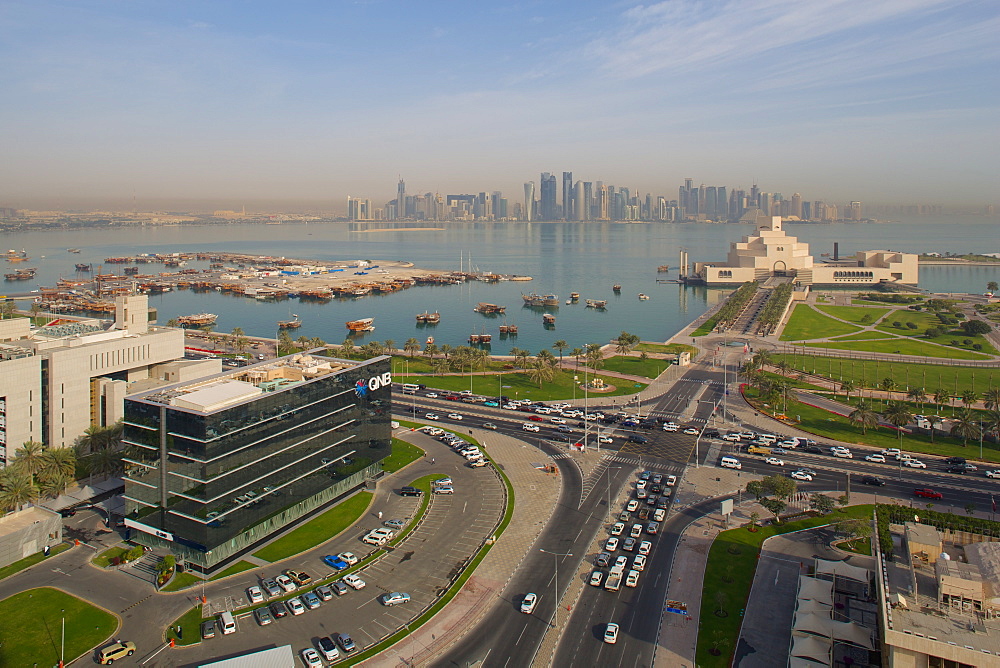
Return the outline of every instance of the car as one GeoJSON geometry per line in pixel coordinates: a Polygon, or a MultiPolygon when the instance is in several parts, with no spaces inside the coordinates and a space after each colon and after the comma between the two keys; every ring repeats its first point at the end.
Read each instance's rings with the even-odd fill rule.
{"type": "Polygon", "coordinates": [[[650,516],[654,510],[647,507],[641,509],[638,513],[638,520],[647,520],[650,516]]]}
{"type": "Polygon", "coordinates": [[[295,591],[297,588],[296,584],[289,578],[284,575],[279,575],[275,577],[275,581],[286,593],[295,591]]]}
{"type": "Polygon", "coordinates": [[[660,526],[659,522],[655,521],[650,521],[646,526],[646,533],[650,535],[654,535],[658,533],[660,526]]]}
{"type": "Polygon", "coordinates": [[[883,486],[886,484],[884,480],[876,476],[870,475],[866,475],[862,477],[861,482],[863,484],[875,486],[883,486]]]}
{"type": "Polygon", "coordinates": [[[612,437],[604,434],[600,434],[597,438],[599,443],[607,444],[611,444],[615,441],[612,437]]]}
{"type": "Polygon", "coordinates": [[[545,422],[545,418],[540,416],[541,415],[534,415],[529,417],[529,421],[538,422],[545,422]]]}
{"type": "Polygon", "coordinates": [[[497,430],[498,426],[495,424],[491,422],[487,422],[482,425],[482,429],[483,428],[491,430],[497,430]]]}
{"type": "MultiPolygon", "coordinates": [[[[341,560],[347,563],[352,566],[358,563],[359,559],[356,555],[351,552],[345,552],[338,555],[341,560]]],[[[385,522],[386,526],[389,526],[388,522],[385,522]]]]}
{"type": "Polygon", "coordinates": [[[849,450],[845,449],[838,449],[840,450],[835,450],[830,453],[835,457],[844,458],[853,458],[853,454],[849,450]]]}
{"type": "Polygon", "coordinates": [[[803,452],[815,454],[822,454],[822,448],[817,445],[810,445],[803,448],[803,452]]]}
{"type": "Polygon", "coordinates": [[[791,449],[797,448],[799,444],[798,440],[786,439],[787,440],[782,440],[777,443],[778,446],[782,448],[793,448],[791,449]]]}
{"type": "Polygon", "coordinates": [[[634,538],[638,538],[642,535],[643,527],[641,524],[633,524],[630,530],[630,537],[634,538]]]}
{"type": "Polygon", "coordinates": [[[549,418],[549,422],[562,425],[566,424],[566,419],[565,419],[561,417],[553,417],[549,418]]]}
{"type": "Polygon", "coordinates": [[[316,609],[321,606],[321,600],[317,594],[314,591],[310,591],[302,594],[301,598],[306,607],[311,610],[316,609]]]}
{"type": "Polygon", "coordinates": [[[611,536],[620,536],[624,532],[625,528],[625,524],[622,522],[618,522],[611,526],[610,531],[611,536]]]}
{"type": "Polygon", "coordinates": [[[848,452],[850,451],[847,447],[843,446],[831,446],[829,449],[831,453],[831,454],[838,451],[844,451],[848,452]]]}
{"type": "Polygon", "coordinates": [[[403,486],[399,491],[400,496],[408,496],[419,497],[423,495],[423,491],[415,487],[409,486],[403,486]]]}
{"type": "Polygon", "coordinates": [[[538,425],[529,423],[522,423],[522,431],[535,432],[539,432],[540,428],[538,425]]]}
{"type": "Polygon", "coordinates": [[[639,555],[649,555],[651,551],[652,547],[652,541],[644,540],[639,543],[638,549],[639,555]]]}
{"type": "Polygon", "coordinates": [[[619,545],[619,539],[612,536],[606,540],[604,548],[607,552],[613,552],[617,550],[619,545]]]}
{"type": "Polygon", "coordinates": [[[450,477],[446,477],[440,478],[433,481],[432,485],[440,485],[449,486],[453,485],[453,481],[450,477]]]}
{"type": "Polygon", "coordinates": [[[779,466],[784,466],[784,461],[776,457],[770,456],[764,458],[765,463],[772,465],[779,466]]]}
{"type": "Polygon", "coordinates": [[[916,459],[911,458],[903,460],[903,465],[910,468],[914,468],[925,469],[927,468],[926,464],[916,459]]]}
{"type": "Polygon", "coordinates": [[[370,531],[362,538],[362,542],[372,545],[380,546],[392,539],[395,534],[392,530],[384,527],[380,527],[370,531]]]}
{"type": "Polygon", "coordinates": [[[356,590],[359,590],[365,587],[366,585],[365,581],[355,574],[350,574],[343,577],[342,580],[347,585],[356,590]]]}
{"type": "Polygon", "coordinates": [[[969,471],[963,466],[961,465],[954,465],[946,467],[945,471],[949,473],[961,474],[963,475],[969,471]]]}
{"type": "Polygon", "coordinates": [[[348,593],[349,589],[346,584],[340,581],[335,581],[330,586],[334,593],[338,596],[342,596],[348,593]]]}
{"type": "Polygon", "coordinates": [[[650,486],[649,490],[651,494],[661,494],[663,491],[663,484],[654,484],[650,486]]]}
{"type": "Polygon", "coordinates": [[[967,463],[967,461],[965,458],[956,456],[946,458],[944,461],[948,464],[955,465],[963,465],[967,463]]]}
{"type": "Polygon", "coordinates": [[[324,563],[338,571],[347,569],[351,565],[346,562],[336,555],[326,555],[322,557],[324,563]]]}
{"type": "Polygon", "coordinates": [[[412,599],[408,593],[398,592],[391,592],[382,595],[380,598],[381,602],[384,606],[390,607],[395,605],[409,602],[412,599]]]}
{"type": "Polygon", "coordinates": [[[610,644],[614,644],[617,642],[619,630],[619,625],[615,623],[607,623],[603,637],[603,642],[610,644]]]}
{"type": "Polygon", "coordinates": [[[631,521],[632,517],[630,511],[625,510],[620,512],[616,520],[622,522],[627,522],[631,521]]]}
{"type": "Polygon", "coordinates": [[[201,623],[201,635],[202,639],[208,639],[216,637],[216,625],[215,620],[208,620],[201,623]]]}
{"type": "Polygon", "coordinates": [[[455,492],[454,487],[447,485],[443,485],[441,486],[436,486],[433,490],[435,494],[448,494],[453,495],[455,492]]]}
{"type": "Polygon", "coordinates": [[[336,638],[338,644],[345,653],[353,653],[357,648],[354,642],[349,635],[345,633],[340,633],[336,638]]]}
{"type": "Polygon", "coordinates": [[[270,598],[281,595],[283,592],[282,588],[278,586],[274,579],[266,579],[261,581],[261,586],[270,598]]]}
{"type": "Polygon", "coordinates": [[[434,413],[426,413],[424,416],[425,419],[435,421],[440,420],[440,416],[434,413]]]}
{"type": "Polygon", "coordinates": [[[538,600],[537,594],[533,593],[528,593],[523,598],[519,608],[521,613],[531,614],[535,608],[538,600]]]}
{"type": "Polygon", "coordinates": [[[646,556],[641,554],[637,554],[633,559],[632,564],[633,569],[641,572],[645,570],[644,569],[646,564],[646,556]]]}
{"type": "Polygon", "coordinates": [[[669,487],[675,486],[677,481],[677,475],[667,475],[664,481],[664,484],[669,487]]]}
{"type": "Polygon", "coordinates": [[[668,423],[663,425],[661,429],[666,432],[677,432],[679,429],[679,425],[673,424],[668,423]]]}
{"type": "Polygon", "coordinates": [[[612,570],[620,570],[624,569],[628,562],[628,556],[621,555],[616,558],[612,570]]]}
{"type": "Polygon", "coordinates": [[[649,497],[649,491],[644,488],[636,488],[636,498],[639,500],[643,500],[649,497]]]}
{"type": "Polygon", "coordinates": [[[626,511],[633,512],[637,510],[639,506],[638,500],[634,499],[630,499],[626,505],[626,511]]]}
{"type": "Polygon", "coordinates": [[[989,478],[1000,478],[1000,470],[989,470],[985,471],[985,476],[989,478]]]}
{"type": "Polygon", "coordinates": [[[886,448],[879,453],[887,457],[897,457],[901,454],[901,450],[897,448],[886,448]]]}
{"type": "Polygon", "coordinates": [[[317,642],[317,649],[327,661],[336,661],[339,657],[339,652],[335,643],[329,636],[321,636],[317,642]]]}
{"type": "Polygon", "coordinates": [[[451,420],[455,421],[459,421],[463,420],[463,416],[461,414],[455,413],[449,413],[446,417],[451,420]]]}
{"type": "MultiPolygon", "coordinates": [[[[669,493],[660,497],[657,501],[656,506],[656,510],[665,510],[669,505],[669,493]]],[[[655,509],[654,514],[655,516],[655,509]]]]}
{"type": "Polygon", "coordinates": [[[699,429],[692,427],[691,427],[683,429],[683,433],[687,435],[697,435],[700,433],[699,429]]]}
{"type": "Polygon", "coordinates": [[[624,583],[626,587],[637,587],[640,573],[635,570],[629,570],[626,576],[625,583],[624,583]]]}
{"type": "Polygon", "coordinates": [[[318,652],[315,649],[311,648],[306,648],[301,651],[301,655],[303,662],[307,668],[323,668],[324,664],[318,652]]]}
{"type": "Polygon", "coordinates": [[[495,401],[490,400],[488,401],[483,402],[483,406],[488,407],[499,407],[499,403],[495,401]]]}
{"type": "Polygon", "coordinates": [[[274,618],[278,619],[284,617],[288,615],[288,609],[283,601],[273,601],[268,606],[274,618]]]}
{"type": "Polygon", "coordinates": [[[655,521],[662,522],[665,518],[666,509],[657,507],[653,513],[653,518],[655,521]]]}
{"type": "Polygon", "coordinates": [[[312,581],[312,577],[307,573],[303,571],[296,571],[288,569],[282,573],[299,586],[303,586],[307,585],[312,581]]]}
{"type": "Polygon", "coordinates": [[[647,437],[637,434],[633,433],[629,435],[628,440],[630,442],[640,444],[645,444],[649,443],[649,439],[647,437]]]}
{"type": "Polygon", "coordinates": [[[801,470],[796,470],[791,473],[790,477],[796,480],[811,482],[813,479],[813,475],[801,470]]]}
{"type": "Polygon", "coordinates": [[[298,597],[293,597],[286,600],[285,603],[292,615],[297,616],[303,614],[305,611],[305,607],[302,602],[298,597]]]}
{"type": "Polygon", "coordinates": [[[634,551],[637,543],[636,539],[630,536],[624,539],[622,543],[622,549],[628,551],[634,551]]]}
{"type": "Polygon", "coordinates": [[[556,427],[556,431],[563,434],[572,433],[573,429],[571,427],[564,425],[559,425],[556,427]]]}
{"type": "Polygon", "coordinates": [[[930,488],[918,488],[914,490],[914,495],[918,497],[924,498],[935,499],[942,499],[944,494],[937,492],[930,488]]]}
{"type": "Polygon", "coordinates": [[[646,499],[646,504],[649,506],[655,506],[659,499],[659,495],[651,494],[646,499]]]}
{"type": "Polygon", "coordinates": [[[780,447],[776,447],[771,449],[771,453],[774,454],[778,454],[782,455],[784,454],[788,454],[788,451],[785,449],[780,447]]]}
{"type": "Polygon", "coordinates": [[[748,430],[747,432],[741,432],[738,434],[741,440],[752,440],[756,438],[757,434],[748,430]]]}
{"type": "Polygon", "coordinates": [[[427,398],[437,398],[440,396],[436,393],[434,392],[429,392],[425,394],[426,399],[427,398]]]}
{"type": "Polygon", "coordinates": [[[315,593],[319,596],[322,601],[329,601],[333,599],[334,595],[332,591],[329,586],[325,585],[321,585],[314,589],[315,593]]]}
{"type": "Polygon", "coordinates": [[[604,575],[603,571],[595,570],[590,574],[588,582],[591,586],[600,587],[603,583],[604,575]]]}
{"type": "Polygon", "coordinates": [[[651,479],[651,483],[654,485],[660,485],[663,481],[663,474],[658,473],[654,473],[651,479]]]}
{"type": "Polygon", "coordinates": [[[468,466],[473,467],[483,467],[487,466],[487,462],[481,458],[474,458],[469,460],[468,466]]]}
{"type": "Polygon", "coordinates": [[[600,552],[595,559],[595,565],[599,567],[606,567],[610,564],[611,555],[607,552],[600,552]]]}
{"type": "Polygon", "coordinates": [[[652,476],[653,475],[651,471],[645,470],[639,474],[638,478],[641,480],[648,481],[652,476]]]}
{"type": "Polygon", "coordinates": [[[258,625],[263,626],[271,624],[274,620],[267,606],[263,606],[254,610],[254,614],[258,625]]]}
{"type": "Polygon", "coordinates": [[[887,463],[884,455],[880,453],[873,453],[867,455],[864,457],[865,461],[871,462],[882,463],[887,463]]]}
{"type": "Polygon", "coordinates": [[[722,435],[721,439],[731,442],[736,442],[741,440],[740,435],[736,433],[729,433],[722,435]]]}

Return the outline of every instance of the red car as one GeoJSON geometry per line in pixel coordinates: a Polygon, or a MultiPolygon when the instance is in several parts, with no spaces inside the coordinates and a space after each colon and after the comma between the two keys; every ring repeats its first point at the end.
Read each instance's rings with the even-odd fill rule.
{"type": "Polygon", "coordinates": [[[943,497],[942,493],[933,490],[929,488],[918,488],[914,490],[914,495],[918,497],[926,498],[931,499],[942,499],[943,497]]]}
{"type": "Polygon", "coordinates": [[[538,415],[533,415],[528,418],[530,421],[543,422],[547,419],[538,415]]]}

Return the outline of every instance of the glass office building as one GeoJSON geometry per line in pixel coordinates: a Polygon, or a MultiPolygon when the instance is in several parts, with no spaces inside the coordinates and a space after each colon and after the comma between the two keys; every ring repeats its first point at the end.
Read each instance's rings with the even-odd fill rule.
{"type": "Polygon", "coordinates": [[[381,460],[391,452],[391,392],[390,357],[382,356],[358,363],[317,354],[298,354],[130,396],[125,399],[125,476],[126,522],[136,543],[170,550],[196,571],[209,572],[224,565],[307,514],[358,489],[381,473],[381,460]]]}

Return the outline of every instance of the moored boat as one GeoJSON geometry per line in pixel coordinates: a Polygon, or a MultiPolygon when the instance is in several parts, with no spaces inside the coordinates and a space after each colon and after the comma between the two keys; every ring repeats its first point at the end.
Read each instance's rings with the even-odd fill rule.
{"type": "Polygon", "coordinates": [[[433,336],[428,336],[425,342],[425,345],[430,345],[434,344],[435,340],[433,336]]]}
{"type": "Polygon", "coordinates": [[[86,263],[76,263],[75,268],[77,271],[92,272],[93,270],[92,264],[86,263]]]}
{"type": "Polygon", "coordinates": [[[302,323],[297,314],[291,314],[292,318],[287,320],[278,321],[279,328],[284,329],[295,329],[300,327],[302,323]]]}
{"type": "Polygon", "coordinates": [[[646,295],[643,293],[639,293],[638,298],[640,300],[646,300],[650,299],[648,295],[646,295]]]}
{"type": "Polygon", "coordinates": [[[423,323],[436,323],[440,322],[440,313],[436,311],[437,312],[432,313],[426,312],[416,315],[416,321],[423,323]]]}
{"type": "Polygon", "coordinates": [[[80,253],[82,249],[78,248],[70,248],[66,250],[71,253],[80,253]]]}
{"type": "Polygon", "coordinates": [[[543,320],[543,324],[548,325],[554,325],[557,318],[553,315],[547,313],[542,316],[543,320]]]}
{"type": "Polygon", "coordinates": [[[177,318],[178,323],[186,327],[200,327],[212,324],[216,321],[218,316],[215,314],[205,313],[182,316],[177,318]]]}
{"type": "Polygon", "coordinates": [[[570,294],[570,298],[572,302],[578,302],[580,298],[580,293],[576,292],[573,292],[570,294]]]}
{"type": "Polygon", "coordinates": [[[586,302],[586,307],[591,308],[601,309],[605,309],[607,304],[607,300],[599,300],[588,299],[586,302]]]}
{"type": "Polygon", "coordinates": [[[559,302],[558,296],[554,294],[548,294],[543,297],[543,306],[558,306],[559,302]]]}
{"type": "Polygon", "coordinates": [[[506,306],[502,306],[494,304],[480,302],[473,310],[476,312],[486,315],[493,314],[503,314],[506,310],[506,306]]]}
{"type": "Polygon", "coordinates": [[[356,332],[365,332],[374,331],[374,318],[367,318],[358,320],[345,322],[348,330],[356,332]]]}
{"type": "Polygon", "coordinates": [[[622,286],[619,284],[614,284],[612,290],[617,293],[621,292],[622,286]]]}

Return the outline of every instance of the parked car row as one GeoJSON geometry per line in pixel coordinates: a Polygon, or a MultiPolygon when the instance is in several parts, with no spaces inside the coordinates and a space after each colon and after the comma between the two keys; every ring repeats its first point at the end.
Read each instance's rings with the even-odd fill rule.
{"type": "MultiPolygon", "coordinates": [[[[425,433],[450,446],[454,451],[463,456],[471,467],[479,467],[486,466],[486,462],[485,457],[477,445],[471,443],[451,433],[432,426],[425,426],[420,429],[425,433]]],[[[453,493],[453,489],[451,492],[434,489],[435,493],[453,493]]]]}

